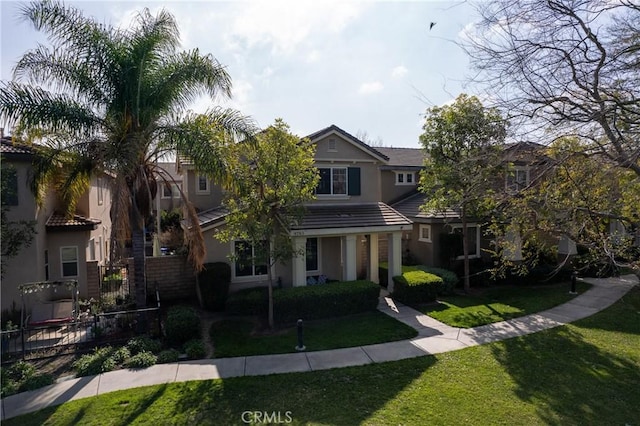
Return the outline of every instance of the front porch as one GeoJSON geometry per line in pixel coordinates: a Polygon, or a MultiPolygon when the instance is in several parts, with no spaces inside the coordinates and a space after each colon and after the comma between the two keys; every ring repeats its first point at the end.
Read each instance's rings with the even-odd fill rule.
{"type": "Polygon", "coordinates": [[[309,275],[325,275],[345,281],[351,281],[362,277],[379,284],[378,268],[379,260],[379,241],[383,235],[387,242],[387,260],[389,264],[389,291],[394,291],[391,277],[401,274],[402,254],[402,233],[411,229],[412,225],[411,221],[384,203],[372,203],[370,204],[327,206],[310,206],[302,222],[291,229],[290,233],[295,251],[306,254],[292,259],[292,281],[294,286],[305,286],[309,275]]]}

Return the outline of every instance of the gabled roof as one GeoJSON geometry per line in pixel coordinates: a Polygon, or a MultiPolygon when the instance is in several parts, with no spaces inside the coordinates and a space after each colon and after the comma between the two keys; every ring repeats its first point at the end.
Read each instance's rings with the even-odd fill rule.
{"type": "Polygon", "coordinates": [[[356,137],[341,129],[335,125],[331,125],[331,126],[313,133],[307,136],[312,142],[324,136],[334,133],[338,134],[346,140],[350,142],[356,146],[381,160],[386,162],[390,159],[386,155],[376,149],[361,141],[356,137]]]}
{"type": "Polygon", "coordinates": [[[78,215],[74,215],[70,218],[58,213],[53,213],[48,219],[46,223],[46,229],[49,231],[79,231],[92,230],[96,229],[98,225],[102,223],[100,219],[88,218],[78,215]]]}
{"type": "Polygon", "coordinates": [[[305,230],[313,229],[379,227],[403,225],[409,225],[413,222],[385,203],[377,202],[377,203],[329,205],[313,205],[307,206],[303,219],[297,224],[291,227],[292,230],[305,230]]]}
{"type": "Polygon", "coordinates": [[[383,167],[386,169],[395,168],[393,166],[422,168],[424,163],[425,153],[423,149],[417,148],[404,148],[382,147],[378,147],[377,150],[388,158],[388,166],[383,167]]]}
{"type": "Polygon", "coordinates": [[[460,213],[452,209],[449,209],[443,212],[433,213],[429,213],[423,212],[419,207],[424,204],[426,196],[422,193],[418,192],[394,204],[393,207],[394,208],[403,215],[413,219],[428,221],[442,221],[454,219],[460,219],[460,213]]]}

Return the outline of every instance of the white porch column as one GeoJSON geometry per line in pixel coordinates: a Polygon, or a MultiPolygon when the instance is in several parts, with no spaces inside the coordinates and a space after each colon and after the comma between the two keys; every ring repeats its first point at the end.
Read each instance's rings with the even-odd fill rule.
{"type": "Polygon", "coordinates": [[[379,263],[378,234],[371,234],[368,236],[369,244],[369,275],[368,279],[373,282],[379,284],[379,263]]]}
{"type": "Polygon", "coordinates": [[[402,232],[395,232],[388,235],[388,267],[389,265],[388,274],[388,285],[387,289],[391,294],[394,288],[393,277],[402,274],[402,232]]]}
{"type": "Polygon", "coordinates": [[[293,274],[292,278],[294,287],[301,286],[306,286],[306,255],[304,254],[306,250],[306,237],[293,237],[293,249],[298,255],[293,258],[293,274]]]}
{"type": "Polygon", "coordinates": [[[357,280],[357,273],[356,269],[357,267],[356,244],[356,235],[347,235],[344,237],[345,243],[345,257],[344,262],[345,280],[348,281],[357,280]]]}

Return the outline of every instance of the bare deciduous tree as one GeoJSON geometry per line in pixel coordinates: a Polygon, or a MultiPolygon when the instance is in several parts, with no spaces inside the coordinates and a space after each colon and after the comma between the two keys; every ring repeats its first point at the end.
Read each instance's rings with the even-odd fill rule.
{"type": "Polygon", "coordinates": [[[573,135],[593,142],[599,152],[621,167],[629,169],[640,176],[640,87],[637,82],[640,76],[640,4],[625,0],[495,0],[478,4],[481,22],[469,33],[464,48],[471,57],[472,64],[478,72],[477,79],[486,84],[490,91],[489,97],[511,114],[510,120],[513,124],[519,118],[529,125],[520,128],[532,131],[531,123],[536,123],[547,132],[555,132],[554,137],[573,135]]]}

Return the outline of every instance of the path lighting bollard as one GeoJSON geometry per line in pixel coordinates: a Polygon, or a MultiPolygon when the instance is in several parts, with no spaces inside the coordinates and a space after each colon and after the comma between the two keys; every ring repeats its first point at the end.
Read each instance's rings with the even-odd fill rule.
{"type": "Polygon", "coordinates": [[[574,295],[577,294],[576,284],[577,280],[577,272],[575,271],[572,272],[571,281],[571,287],[570,294],[574,295]]]}
{"type": "Polygon", "coordinates": [[[297,328],[298,344],[295,349],[298,351],[303,351],[307,349],[304,345],[303,340],[303,321],[304,320],[300,319],[297,322],[297,328]]]}

